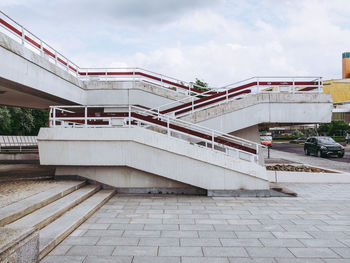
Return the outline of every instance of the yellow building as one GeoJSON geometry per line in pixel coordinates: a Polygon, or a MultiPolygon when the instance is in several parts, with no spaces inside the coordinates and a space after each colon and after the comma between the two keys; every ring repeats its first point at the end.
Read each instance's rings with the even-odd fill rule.
{"type": "Polygon", "coordinates": [[[342,79],[327,80],[323,82],[323,89],[324,93],[331,94],[334,104],[335,108],[333,109],[332,120],[341,120],[350,123],[350,52],[344,52],[342,55],[342,79]]]}
{"type": "Polygon", "coordinates": [[[340,103],[348,101],[350,101],[350,79],[338,79],[336,80],[325,80],[323,83],[323,89],[324,93],[331,94],[331,95],[333,99],[334,103],[340,103]]]}

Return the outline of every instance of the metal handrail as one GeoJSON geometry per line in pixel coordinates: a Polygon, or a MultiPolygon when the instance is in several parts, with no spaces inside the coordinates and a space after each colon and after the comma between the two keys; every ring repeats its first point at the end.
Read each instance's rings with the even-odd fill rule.
{"type": "MultiPolygon", "coordinates": [[[[107,76],[110,78],[116,77],[115,73],[116,68],[83,68],[78,66],[78,65],[67,58],[44,41],[31,32],[0,10],[0,26],[6,30],[6,32],[10,32],[10,36],[15,40],[20,42],[24,46],[29,45],[32,49],[36,50],[39,54],[55,64],[61,67],[65,70],[79,79],[92,80],[97,76],[107,76]],[[103,70],[100,75],[89,75],[88,73],[95,70],[103,70]]],[[[175,91],[181,91],[177,89],[180,88],[187,90],[186,94],[191,95],[192,93],[197,94],[202,93],[195,90],[199,88],[204,88],[194,83],[183,81],[169,76],[140,68],[118,68],[124,70],[140,70],[144,72],[148,72],[150,74],[149,79],[159,78],[165,88],[167,83],[170,85],[175,84],[175,91]]],[[[208,87],[208,89],[214,89],[209,87],[208,87]]]]}
{"type": "Polygon", "coordinates": [[[179,108],[180,109],[169,112],[171,115],[180,117],[186,114],[190,114],[198,110],[203,110],[203,108],[198,106],[214,101],[214,103],[210,103],[207,107],[211,107],[217,105],[246,96],[249,94],[253,94],[271,92],[281,92],[281,87],[289,89],[282,91],[287,92],[294,93],[311,92],[315,92],[319,93],[322,92],[323,84],[322,77],[307,76],[279,77],[274,77],[253,77],[230,84],[217,89],[215,93],[211,90],[191,97],[182,99],[175,101],[150,109],[143,111],[148,112],[156,112],[161,113],[164,109],[164,111],[180,105],[182,104],[191,103],[191,105],[179,108]],[[211,95],[213,98],[198,103],[194,98],[210,97],[211,95]],[[254,85],[235,91],[237,92],[230,92],[230,90],[239,88],[252,83],[254,85]],[[297,89],[302,87],[306,87],[315,88],[310,91],[302,91],[297,89]],[[267,88],[278,88],[274,91],[268,91],[267,88]],[[186,111],[186,113],[181,115],[176,114],[181,111],[186,111]],[[242,93],[236,96],[231,96],[238,93],[242,93]],[[188,113],[186,109],[192,109],[188,113]],[[243,94],[242,92],[244,91],[250,91],[243,94]],[[220,93],[223,94],[219,96],[215,96],[220,93]],[[278,79],[279,81],[271,80],[272,79],[278,79]],[[220,99],[225,98],[225,101],[220,99]],[[297,81],[299,80],[305,80],[303,81],[297,81]]]}
{"type": "Polygon", "coordinates": [[[0,152],[8,153],[15,152],[30,152],[37,151],[37,137],[35,136],[16,136],[4,135],[0,135],[0,152]]]}
{"type": "Polygon", "coordinates": [[[193,143],[202,143],[201,147],[205,147],[217,151],[223,151],[227,154],[234,151],[237,155],[243,154],[249,157],[249,161],[259,162],[259,152],[262,146],[257,143],[253,142],[198,125],[171,117],[171,116],[154,113],[152,114],[145,114],[144,109],[136,106],[131,106],[127,107],[123,106],[50,106],[50,127],[87,127],[139,127],[148,129],[152,128],[154,131],[163,132],[170,136],[193,143]],[[125,113],[119,110],[115,113],[124,113],[123,117],[88,116],[89,109],[94,108],[116,108],[125,109],[125,113]],[[59,116],[58,112],[68,109],[72,112],[79,112],[73,109],[84,109],[80,112],[82,116],[59,116]],[[118,119],[122,121],[116,125],[112,124],[113,119],[118,119]],[[96,125],[90,121],[105,121],[105,123],[96,125]],[[236,144],[237,147],[231,146],[236,144]],[[251,148],[251,151],[246,150],[251,148]],[[80,123],[75,122],[80,121],[80,123]]]}

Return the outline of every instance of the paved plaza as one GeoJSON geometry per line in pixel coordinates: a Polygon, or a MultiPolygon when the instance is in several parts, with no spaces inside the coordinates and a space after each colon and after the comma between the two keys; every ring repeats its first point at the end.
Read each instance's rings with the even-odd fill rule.
{"type": "Polygon", "coordinates": [[[48,255],[42,262],[82,262],[86,263],[111,262],[191,263],[202,262],[262,262],[289,263],[304,262],[315,263],[320,262],[341,263],[350,262],[350,185],[294,184],[285,184],[284,186],[298,193],[299,198],[215,198],[195,196],[146,196],[116,195],[48,255]]]}

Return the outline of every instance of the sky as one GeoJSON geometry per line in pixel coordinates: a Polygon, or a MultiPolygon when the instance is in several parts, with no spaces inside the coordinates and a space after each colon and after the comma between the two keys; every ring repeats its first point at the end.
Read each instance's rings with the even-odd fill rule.
{"type": "Polygon", "coordinates": [[[193,81],[197,78],[217,87],[255,76],[321,76],[325,79],[341,78],[341,52],[350,51],[350,0],[344,0],[169,0],[0,0],[0,9],[20,24],[45,41],[81,67],[139,67],[187,81],[193,81]]]}

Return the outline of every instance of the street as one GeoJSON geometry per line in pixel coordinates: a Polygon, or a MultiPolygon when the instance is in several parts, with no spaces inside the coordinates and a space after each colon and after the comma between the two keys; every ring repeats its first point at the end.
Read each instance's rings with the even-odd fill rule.
{"type": "MultiPolygon", "coordinates": [[[[314,155],[307,156],[304,154],[303,145],[284,143],[278,142],[274,142],[270,151],[270,159],[280,159],[287,160],[293,162],[298,163],[320,167],[327,169],[337,170],[345,172],[350,173],[350,149],[346,147],[345,156],[342,158],[334,158],[336,157],[328,158],[323,158],[312,156],[314,155]]],[[[267,150],[265,153],[266,162],[269,162],[267,158],[267,150]]]]}
{"type": "MultiPolygon", "coordinates": [[[[303,144],[294,144],[286,143],[274,142],[272,148],[272,149],[282,151],[284,152],[295,153],[295,154],[304,156],[305,155],[304,152],[303,144]]],[[[346,148],[345,150],[345,154],[343,158],[338,158],[334,157],[322,158],[334,162],[342,162],[349,163],[350,166],[350,148],[346,148]]],[[[313,158],[318,158],[316,157],[311,155],[310,157],[313,158]]]]}

